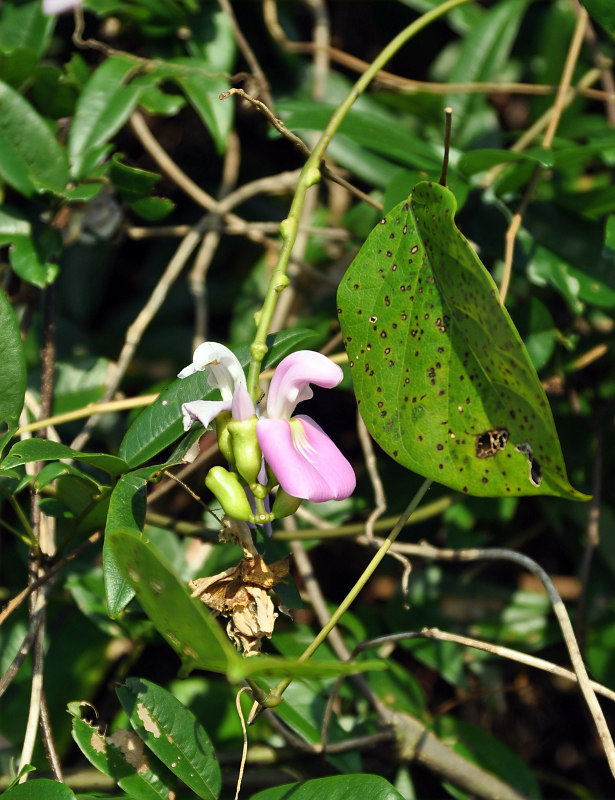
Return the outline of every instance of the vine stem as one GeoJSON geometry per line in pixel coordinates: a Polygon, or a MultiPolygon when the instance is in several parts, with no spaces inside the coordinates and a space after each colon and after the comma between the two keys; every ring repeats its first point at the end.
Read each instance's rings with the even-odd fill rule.
{"type": "MultiPolygon", "coordinates": [[[[414,512],[433,482],[427,478],[422,484],[402,514],[365,569],[360,577],[330,618],[307,648],[298,658],[299,664],[308,661],[321,644],[325,641],[332,629],[336,626],[343,615],[349,608],[392,546],[408,519],[414,512]]],[[[293,679],[288,677],[281,680],[268,695],[266,705],[270,707],[278,704],[283,693],[293,679]]]]}
{"type": "Polygon", "coordinates": [[[405,43],[434,21],[468,0],[446,0],[436,8],[432,9],[414,21],[396,36],[380,53],[361,76],[333,114],[313,150],[302,169],[288,216],[279,226],[283,242],[276,267],[272,275],[264,302],[258,318],[257,329],[251,348],[251,360],[248,376],[248,390],[256,403],[260,396],[259,377],[261,364],[267,352],[266,339],[277,302],[278,295],[288,284],[286,270],[297,234],[301,213],[305,200],[307,189],[320,180],[320,163],[333,136],[351,107],[380,70],[405,43]]]}

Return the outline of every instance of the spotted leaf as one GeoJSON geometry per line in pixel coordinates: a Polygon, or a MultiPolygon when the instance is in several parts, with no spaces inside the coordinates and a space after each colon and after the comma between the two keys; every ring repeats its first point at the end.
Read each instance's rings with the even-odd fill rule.
{"type": "Polygon", "coordinates": [[[522,341],[506,309],[501,304],[495,283],[453,221],[457,203],[448,188],[422,181],[414,189],[409,199],[395,207],[373,230],[344,277],[338,291],[338,311],[360,411],[373,437],[390,456],[409,469],[464,493],[481,496],[555,495],[580,500],[588,499],[570,485],[549,404],[522,341]]]}

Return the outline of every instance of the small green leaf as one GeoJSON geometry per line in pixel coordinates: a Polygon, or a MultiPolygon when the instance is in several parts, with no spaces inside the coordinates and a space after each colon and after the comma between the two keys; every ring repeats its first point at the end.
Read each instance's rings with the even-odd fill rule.
{"type": "MultiPolygon", "coordinates": [[[[16,274],[25,281],[39,287],[43,288],[54,280],[58,270],[57,265],[48,263],[39,251],[34,236],[32,224],[23,212],[5,203],[0,212],[0,245],[10,244],[9,259],[12,267],[16,274]]],[[[61,241],[57,241],[59,250],[61,246],[61,241]]]]}
{"type": "Polygon", "coordinates": [[[384,777],[368,774],[349,774],[313,779],[279,786],[261,791],[252,796],[250,800],[296,800],[344,800],[399,800],[403,800],[402,796],[384,777]]]}
{"type": "Polygon", "coordinates": [[[64,444],[47,440],[33,438],[16,443],[11,449],[2,463],[3,468],[8,469],[30,462],[56,460],[67,458],[76,459],[97,467],[111,475],[117,475],[129,470],[128,464],[122,459],[115,456],[102,453],[83,453],[73,449],[64,444]]]}
{"type": "Polygon", "coordinates": [[[397,206],[374,229],[344,277],[338,292],[341,324],[361,414],[370,432],[385,451],[404,466],[462,492],[482,496],[512,496],[548,494],[580,500],[588,499],[569,484],[551,411],[539,379],[510,316],[499,300],[496,284],[453,222],[457,202],[451,192],[438,184],[418,183],[408,201],[397,206]]]}
{"type": "Polygon", "coordinates": [[[27,381],[25,359],[18,321],[10,304],[3,291],[0,290],[0,329],[3,333],[0,337],[0,445],[5,439],[16,428],[23,406],[27,381]]]}
{"type": "Polygon", "coordinates": [[[208,735],[192,712],[186,708],[168,691],[145,679],[128,678],[124,686],[117,687],[116,691],[134,729],[150,750],[184,783],[203,800],[217,800],[221,787],[221,771],[208,735]]]}
{"type": "Polygon", "coordinates": [[[105,530],[106,532],[103,548],[103,570],[105,593],[109,616],[113,619],[117,617],[135,595],[134,590],[124,577],[123,572],[115,557],[114,549],[109,543],[109,533],[117,529],[129,529],[140,535],[145,521],[147,481],[143,478],[129,473],[119,480],[111,495],[105,530]]]}
{"type": "Polygon", "coordinates": [[[134,109],[143,86],[128,84],[137,64],[133,58],[123,55],[114,55],[105,60],[90,77],[77,102],[76,111],[69,133],[68,148],[72,177],[77,178],[81,177],[94,166],[91,156],[95,156],[96,162],[102,152],[101,149],[122,126],[134,109]]]}
{"type": "Polygon", "coordinates": [[[69,177],[65,152],[59,144],[45,122],[28,102],[16,91],[5,83],[0,82],[0,106],[2,110],[0,117],[0,176],[15,189],[28,197],[37,192],[49,191],[58,193],[64,189],[69,177]],[[24,136],[25,129],[29,135],[24,136]]]}
{"type": "Polygon", "coordinates": [[[2,794],[2,800],[76,800],[75,796],[71,789],[66,785],[50,779],[41,778],[37,779],[32,778],[24,783],[16,785],[2,794]]]}

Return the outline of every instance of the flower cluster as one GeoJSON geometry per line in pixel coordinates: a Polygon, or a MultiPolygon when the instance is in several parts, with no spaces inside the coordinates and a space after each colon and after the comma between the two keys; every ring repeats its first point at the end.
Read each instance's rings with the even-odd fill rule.
{"type": "Polygon", "coordinates": [[[178,374],[181,379],[200,370],[209,371],[208,385],[220,389],[221,400],[198,400],[182,404],[183,422],[187,431],[195,420],[206,428],[215,423],[220,448],[230,465],[230,471],[220,467],[211,468],[205,483],[215,495],[228,515],[236,519],[254,522],[267,522],[294,512],[303,499],[315,502],[346,498],[355,490],[355,476],[351,465],[319,425],[308,415],[293,415],[297,404],[314,396],[310,384],[330,389],[340,383],[343,370],[322,354],[311,351],[298,351],[284,358],[275,370],[270,384],[265,411],[261,413],[249,395],[242,366],[230,349],[218,343],[205,342],[195,350],[192,363],[178,374]],[[272,512],[266,511],[264,503],[267,494],[274,486],[279,486],[272,512]]]}

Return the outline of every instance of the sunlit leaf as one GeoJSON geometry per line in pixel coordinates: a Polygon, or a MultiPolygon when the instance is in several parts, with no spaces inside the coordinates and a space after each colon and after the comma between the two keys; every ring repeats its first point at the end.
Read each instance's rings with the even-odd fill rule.
{"type": "Polygon", "coordinates": [[[465,493],[486,496],[550,494],[585,500],[568,482],[555,426],[546,396],[519,335],[506,310],[501,306],[496,285],[454,223],[455,197],[440,184],[418,183],[408,201],[397,206],[372,232],[343,279],[338,294],[339,313],[360,410],[370,432],[387,453],[408,468],[465,493]]]}
{"type": "Polygon", "coordinates": [[[298,783],[287,784],[264,790],[252,795],[251,800],[297,800],[321,800],[325,797],[329,800],[387,800],[403,800],[402,795],[384,778],[376,775],[364,774],[354,775],[339,775],[308,780],[298,783]]]}
{"type": "Polygon", "coordinates": [[[186,708],[168,691],[145,679],[128,678],[123,686],[117,687],[116,691],[134,729],[150,750],[185,784],[203,800],[217,800],[221,785],[221,771],[210,740],[205,730],[190,710],[186,708]]]}

